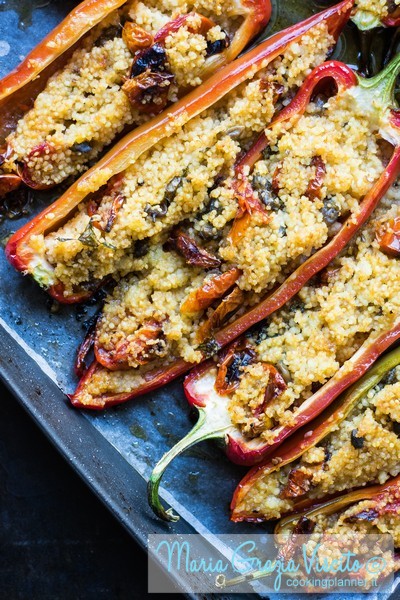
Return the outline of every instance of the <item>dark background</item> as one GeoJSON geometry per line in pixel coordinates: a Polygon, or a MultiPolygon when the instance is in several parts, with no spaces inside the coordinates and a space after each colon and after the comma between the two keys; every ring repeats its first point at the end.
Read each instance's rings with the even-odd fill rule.
{"type": "Polygon", "coordinates": [[[147,598],[147,556],[58,453],[6,388],[0,384],[0,600],[68,600],[137,599],[147,598]]]}

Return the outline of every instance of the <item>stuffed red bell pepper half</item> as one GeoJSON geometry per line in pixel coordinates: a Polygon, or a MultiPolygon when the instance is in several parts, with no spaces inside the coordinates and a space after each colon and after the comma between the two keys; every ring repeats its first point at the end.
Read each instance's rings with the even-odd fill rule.
{"type": "MultiPolygon", "coordinates": [[[[213,76],[204,84],[147,124],[140,127],[123,139],[94,167],[85,174],[56,202],[14,235],[8,243],[6,251],[11,262],[18,269],[31,275],[61,302],[75,302],[89,295],[110,274],[123,274],[141,269],[136,260],[146,254],[146,246],[157,244],[154,236],[165,234],[173,227],[209,208],[213,189],[219,187],[220,180],[232,176],[237,157],[265,128],[284,101],[289,101],[314,66],[324,61],[349,16],[353,1],[342,3],[274,36],[213,76]]],[[[224,212],[236,211],[235,201],[230,192],[231,200],[224,212]]]]}
{"type": "MultiPolygon", "coordinates": [[[[135,274],[122,280],[106,303],[95,334],[96,362],[83,378],[72,400],[77,407],[99,408],[121,402],[162,385],[201,361],[281,307],[297,294],[305,284],[337,256],[367,219],[398,173],[399,161],[397,114],[389,109],[391,92],[400,61],[400,56],[376,79],[356,80],[352,71],[340,63],[328,62],[316,68],[295,97],[236,164],[233,174],[212,190],[209,209],[182,223],[179,231],[170,233],[165,244],[157,243],[136,264],[135,274]],[[337,82],[339,93],[321,102],[321,92],[310,102],[310,95],[317,85],[332,79],[337,82]],[[206,245],[201,237],[211,223],[214,237],[206,245]],[[261,300],[272,286],[276,290],[261,300]],[[225,204],[226,196],[235,202],[225,204]],[[229,206],[233,209],[228,220],[229,206]]],[[[231,361],[238,352],[230,349],[231,361]]]]}
{"type": "Polygon", "coordinates": [[[322,501],[327,496],[333,496],[351,488],[374,484],[384,484],[390,477],[398,476],[400,468],[400,347],[383,356],[345,395],[338,398],[329,408],[287,440],[264,462],[250,470],[236,489],[231,506],[233,520],[259,522],[278,518],[322,501]]]}
{"type": "Polygon", "coordinates": [[[270,0],[220,0],[211,3],[207,0],[181,1],[87,0],[77,6],[56,29],[39,44],[14,71],[0,82],[0,196],[17,187],[22,181],[31,188],[44,189],[61,182],[71,176],[76,177],[122,132],[132,128],[160,112],[191,88],[196,86],[218,68],[235,58],[246,45],[268,22],[271,13],[270,0]]]}
{"type": "Polygon", "coordinates": [[[384,484],[354,490],[334,498],[328,498],[311,506],[307,510],[292,514],[279,522],[275,530],[277,541],[280,546],[280,551],[287,561],[292,558],[298,536],[306,533],[310,539],[306,543],[306,551],[309,556],[318,544],[317,555],[320,564],[327,558],[332,565],[332,558],[341,556],[341,551],[346,544],[353,557],[359,557],[361,571],[349,573],[349,577],[363,577],[365,589],[374,587],[373,579],[380,581],[400,568],[400,477],[395,477],[384,484]],[[368,568],[363,556],[380,561],[381,571],[368,568]],[[394,553],[382,541],[382,536],[389,536],[393,537],[394,553]]]}
{"type": "MultiPolygon", "coordinates": [[[[227,456],[237,464],[253,465],[272,455],[270,464],[280,466],[282,457],[279,445],[299,428],[313,420],[351,385],[355,383],[387,348],[400,337],[400,270],[399,253],[392,248],[386,237],[396,237],[394,225],[400,217],[400,203],[389,196],[342,254],[302,289],[296,297],[245,336],[237,340],[222,353],[217,361],[210,361],[196,368],[186,379],[185,391],[190,403],[199,409],[199,421],[187,437],[161,459],[150,480],[149,493],[154,511],[163,518],[171,518],[159,502],[157,490],[164,470],[175,456],[194,443],[207,438],[219,438],[224,442],[227,456]]],[[[263,485],[262,477],[258,478],[255,470],[239,487],[233,503],[233,519],[239,521],[242,509],[247,516],[246,502],[248,487],[257,498],[258,489],[253,480],[263,485]]],[[[387,454],[383,459],[389,469],[396,469],[398,449],[396,445],[391,468],[387,454]]],[[[363,428],[348,441],[362,444],[363,428]]],[[[306,435],[313,441],[314,421],[306,435]]],[[[250,520],[259,520],[259,512],[250,512],[250,520]]],[[[396,438],[390,427],[384,435],[396,438]]],[[[271,505],[278,507],[279,501],[272,498],[271,505]]],[[[293,447],[289,438],[289,454],[293,447]]],[[[301,474],[297,483],[301,487],[301,474]]]]}

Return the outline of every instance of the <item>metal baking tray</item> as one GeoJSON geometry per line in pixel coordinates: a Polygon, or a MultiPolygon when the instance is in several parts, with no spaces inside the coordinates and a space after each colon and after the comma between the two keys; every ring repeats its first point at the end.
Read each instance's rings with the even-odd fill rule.
{"type": "MultiPolygon", "coordinates": [[[[175,461],[165,474],[161,495],[182,516],[178,523],[170,525],[156,519],[146,504],[146,479],[159,457],[188,431],[191,425],[188,407],[179,381],[139,399],[101,413],[84,413],[72,408],[64,393],[72,391],[76,384],[72,366],[77,346],[83,335],[82,323],[95,308],[55,307],[44,293],[31,281],[14,272],[0,252],[0,376],[68,461],[140,544],[146,549],[148,533],[201,533],[212,538],[213,534],[255,532],[254,526],[232,524],[228,517],[228,504],[235,487],[246,470],[232,465],[213,443],[204,443],[175,461]],[[209,482],[219,482],[210,486],[209,482]]],[[[0,0],[0,77],[14,67],[32,47],[78,3],[71,0],[0,0]]],[[[334,3],[321,0],[276,0],[271,21],[261,39],[334,3]]],[[[52,196],[44,192],[31,195],[26,217],[4,221],[0,226],[0,240],[3,246],[8,236],[48,203],[52,196]]],[[[357,61],[357,31],[349,25],[341,38],[335,56],[351,64],[357,61]]],[[[376,34],[375,43],[382,34],[376,34]]]]}

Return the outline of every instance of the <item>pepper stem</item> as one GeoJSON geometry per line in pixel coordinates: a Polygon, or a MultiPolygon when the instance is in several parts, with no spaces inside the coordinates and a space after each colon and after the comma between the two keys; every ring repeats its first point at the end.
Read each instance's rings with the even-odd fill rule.
{"type": "Polygon", "coordinates": [[[375,100],[383,107],[394,107],[395,103],[394,96],[394,92],[397,78],[400,72],[400,52],[390,61],[382,71],[373,77],[366,79],[368,78],[359,77],[359,85],[366,91],[371,93],[372,91],[375,100]]]}
{"type": "Polygon", "coordinates": [[[175,522],[179,520],[179,516],[175,514],[171,508],[166,510],[160,502],[159,493],[159,488],[162,477],[167,467],[174,458],[190,447],[199,442],[210,439],[224,438],[227,433],[232,427],[227,411],[220,411],[221,419],[219,424],[214,405],[199,408],[199,417],[197,423],[190,432],[163,456],[154,468],[148,483],[148,502],[154,513],[160,518],[166,521],[171,521],[175,522]]]}

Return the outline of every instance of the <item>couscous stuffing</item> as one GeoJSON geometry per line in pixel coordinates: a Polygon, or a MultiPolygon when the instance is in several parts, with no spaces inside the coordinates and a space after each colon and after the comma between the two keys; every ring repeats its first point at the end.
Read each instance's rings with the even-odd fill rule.
{"type": "MultiPolygon", "coordinates": [[[[376,238],[377,231],[389,220],[400,213],[398,204],[394,204],[391,209],[385,209],[365,226],[343,253],[317,279],[304,287],[294,299],[270,317],[257,333],[250,336],[249,341],[256,354],[256,359],[242,370],[237,388],[232,395],[229,408],[232,421],[246,437],[259,437],[267,442],[274,440],[274,427],[292,424],[296,408],[342,368],[367,339],[371,339],[390,328],[398,317],[400,306],[400,297],[398,286],[400,279],[400,264],[398,259],[383,252],[376,238]],[[272,365],[285,377],[287,388],[269,403],[262,398],[254,399],[254,405],[248,402],[247,390],[253,379],[253,372],[257,364],[272,365]]],[[[268,382],[268,370],[265,377],[265,386],[268,382]]]]}
{"type": "Polygon", "coordinates": [[[18,169],[26,183],[39,187],[51,186],[84,171],[120,133],[146,120],[177,99],[180,93],[200,83],[210,57],[225,50],[243,20],[243,9],[231,0],[221,0],[211,3],[206,0],[196,0],[192,2],[164,0],[160,2],[128,0],[122,7],[109,15],[84,38],[65,66],[50,77],[45,88],[37,97],[33,106],[19,121],[15,130],[6,140],[8,145],[7,160],[1,168],[6,172],[14,172],[18,169]],[[160,37],[160,30],[164,31],[171,22],[184,14],[189,16],[179,27],[160,37]],[[201,21],[207,18],[206,29],[201,21]]]}
{"type": "MultiPolygon", "coordinates": [[[[381,202],[381,208],[347,248],[316,280],[305,286],[293,300],[269,318],[267,322],[246,337],[246,347],[250,347],[253,358],[239,373],[238,385],[230,395],[229,408],[232,423],[248,438],[258,437],[265,442],[273,441],[275,426],[291,425],[297,408],[322,385],[337,373],[366,340],[374,338],[393,324],[399,313],[400,298],[398,288],[400,265],[398,259],[383,252],[376,238],[377,233],[385,223],[399,215],[398,188],[394,187],[381,202]],[[269,379],[278,375],[285,380],[285,389],[271,403],[264,405],[265,397],[258,383],[262,376],[265,391],[269,379]]],[[[87,381],[83,393],[87,402],[93,397],[129,392],[143,383],[147,371],[155,367],[149,358],[138,368],[127,368],[129,359],[134,367],[140,365],[123,348],[123,340],[137,341],[136,303],[122,304],[119,295],[121,291],[129,299],[140,293],[138,287],[130,287],[129,283],[125,288],[120,288],[108,302],[98,328],[98,343],[104,350],[108,360],[116,357],[115,348],[122,348],[123,370],[111,371],[102,367],[87,381]],[[136,319],[136,330],[129,329],[136,319]]],[[[180,354],[190,360],[197,357],[188,343],[183,353],[184,341],[181,337],[187,331],[188,321],[181,319],[176,329],[177,340],[172,339],[168,314],[157,304],[169,326],[163,325],[161,333],[165,367],[180,354]],[[167,334],[171,336],[167,352],[165,348],[167,334]]],[[[169,302],[172,294],[181,294],[177,274],[164,275],[169,302]]],[[[151,298],[147,297],[144,304],[147,308],[146,316],[155,315],[151,311],[151,298]]],[[[196,320],[189,322],[189,330],[195,331],[196,320]]],[[[176,316],[172,313],[171,323],[176,326],[176,316]]],[[[157,302],[161,295],[157,293],[154,297],[157,302]]],[[[195,287],[197,282],[194,276],[192,282],[195,287]]]]}
{"type": "Polygon", "coordinates": [[[333,430],[315,446],[306,451],[298,460],[256,480],[237,506],[236,510],[268,519],[279,518],[284,513],[292,511],[297,501],[301,501],[305,496],[317,500],[351,488],[371,484],[383,484],[391,477],[397,476],[400,471],[400,401],[400,367],[396,367],[386,375],[382,381],[368,392],[342,421],[335,424],[333,430]]]}
{"type": "Polygon", "coordinates": [[[361,501],[354,504],[346,510],[329,515],[322,514],[316,515],[314,533],[322,533],[329,537],[329,534],[340,535],[345,535],[349,533],[358,533],[362,535],[383,534],[388,534],[392,536],[395,548],[400,547],[400,507],[399,505],[400,495],[398,490],[394,490],[383,497],[375,499],[361,501]],[[362,517],[368,514],[372,517],[369,519],[362,517]]]}
{"type": "MultiPolygon", "coordinates": [[[[283,99],[290,97],[313,67],[323,61],[334,40],[326,33],[326,24],[320,24],[303,37],[302,44],[292,44],[281,58],[230,93],[217,105],[207,110],[184,125],[181,130],[160,142],[125,171],[119,192],[124,201],[109,231],[105,226],[112,202],[112,196],[108,186],[96,200],[97,205],[94,214],[91,210],[92,203],[90,199],[82,204],[74,216],[60,229],[46,236],[32,236],[30,244],[36,256],[42,256],[48,267],[48,279],[62,283],[67,297],[78,287],[93,284],[111,273],[123,275],[135,269],[136,259],[133,251],[136,241],[152,238],[185,220],[197,218],[200,212],[209,212],[196,227],[204,227],[212,235],[218,236],[226,223],[232,220],[237,210],[230,183],[236,158],[242,150],[248,148],[256,135],[266,127],[283,99]],[[91,243],[87,243],[89,230],[91,243]]],[[[375,156],[371,162],[364,157],[369,179],[375,176],[379,161],[375,156]]]]}
{"type": "Polygon", "coordinates": [[[390,546],[388,538],[383,535],[392,537],[395,550],[400,547],[400,492],[399,483],[395,478],[384,487],[365,490],[365,499],[360,498],[359,492],[339,497],[337,501],[329,502],[302,514],[299,518],[289,517],[286,526],[284,521],[279,531],[292,534],[276,537],[280,542],[280,553],[288,560],[295,556],[299,563],[300,569],[304,569],[304,578],[319,572],[330,573],[334,577],[338,575],[337,565],[344,564],[344,557],[352,556],[354,568],[347,574],[345,579],[355,581],[362,580],[364,590],[376,587],[377,583],[398,569],[397,557],[390,546]],[[379,562],[380,570],[376,572],[370,568],[372,555],[379,562]],[[306,565],[304,551],[311,561],[306,565]],[[300,534],[307,534],[306,539],[300,534]],[[318,563],[312,562],[316,558],[318,563]]]}
{"type": "MultiPolygon", "coordinates": [[[[107,352],[123,356],[116,348],[124,348],[125,365],[137,367],[136,340],[142,333],[142,325],[151,318],[159,323],[164,353],[181,357],[190,362],[198,362],[201,358],[200,348],[217,328],[259,300],[261,294],[283,280],[306,258],[327,242],[341,228],[341,220],[358,211],[360,202],[384,169],[379,148],[379,135],[368,125],[368,119],[354,109],[345,93],[319,104],[311,103],[307,113],[291,127],[282,130],[281,124],[266,131],[271,144],[266,155],[257,162],[250,178],[253,188],[266,209],[263,213],[256,211],[250,215],[239,241],[234,240],[230,226],[237,210],[231,176],[212,189],[212,178],[208,181],[208,205],[174,232],[167,248],[151,250],[147,258],[131,262],[130,269],[144,272],[121,283],[107,303],[98,329],[97,344],[107,352]],[[204,307],[196,302],[196,296],[225,273],[234,273],[234,277],[224,291],[224,301],[218,295],[204,307]],[[307,189],[316,169],[313,160],[316,155],[324,165],[324,177],[318,197],[307,196],[307,189]],[[189,241],[198,254],[197,260],[180,246],[189,241]],[[205,251],[214,256],[214,263],[202,262],[200,254],[205,251]],[[279,190],[274,191],[272,182],[279,168],[279,190]],[[173,272],[174,279],[172,284],[167,272],[173,272]],[[186,274],[176,284],[180,271],[186,274]],[[181,254],[190,263],[185,265],[181,254]],[[168,304],[163,300],[167,292],[168,304]]],[[[237,150],[237,142],[227,137],[223,144],[225,152],[231,147],[233,160],[237,150]]],[[[221,173],[221,163],[213,172],[212,177],[221,173]]]]}

